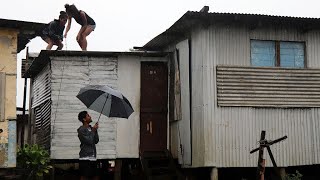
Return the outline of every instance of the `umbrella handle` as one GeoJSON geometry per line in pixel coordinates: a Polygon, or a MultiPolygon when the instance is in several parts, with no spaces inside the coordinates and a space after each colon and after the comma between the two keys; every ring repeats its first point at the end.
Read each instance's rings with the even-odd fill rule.
{"type": "Polygon", "coordinates": [[[99,122],[101,115],[106,103],[109,96],[109,93],[106,98],[106,100],[103,106],[98,119],[97,124],[99,122]]]}

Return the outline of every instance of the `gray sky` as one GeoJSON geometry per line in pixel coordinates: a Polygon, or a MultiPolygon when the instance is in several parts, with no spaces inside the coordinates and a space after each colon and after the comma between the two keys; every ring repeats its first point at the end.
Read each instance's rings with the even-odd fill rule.
{"type": "MultiPolygon", "coordinates": [[[[99,51],[127,51],[134,46],[142,46],[150,40],[167,29],[183,15],[187,10],[198,11],[205,5],[210,7],[209,12],[221,12],[244,13],[262,14],[288,16],[303,17],[311,17],[320,18],[319,3],[317,0],[224,0],[129,0],[115,0],[111,1],[101,0],[76,0],[72,1],[64,0],[10,0],[2,3],[0,7],[0,18],[35,22],[48,23],[58,16],[60,11],[64,9],[64,4],[67,3],[76,5],[78,9],[83,10],[95,20],[97,25],[96,30],[89,35],[88,40],[88,50],[99,51]]],[[[74,20],[67,37],[64,41],[64,50],[81,50],[75,40],[80,27],[74,20]]],[[[41,40],[38,36],[27,45],[30,52],[39,52],[46,47],[46,43],[41,40]]],[[[23,86],[23,82],[18,73],[17,86],[17,106],[22,107],[23,86]]],[[[25,57],[25,50],[18,54],[18,64],[20,64],[20,60],[25,57]]]]}

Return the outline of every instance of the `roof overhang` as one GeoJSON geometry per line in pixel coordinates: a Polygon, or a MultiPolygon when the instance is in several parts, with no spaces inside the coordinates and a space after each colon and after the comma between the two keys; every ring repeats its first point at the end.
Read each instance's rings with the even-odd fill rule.
{"type": "Polygon", "coordinates": [[[128,52],[116,52],[94,51],[60,51],[42,50],[39,55],[39,56],[34,59],[29,67],[23,76],[25,78],[32,78],[38,74],[50,61],[51,57],[60,57],[64,56],[71,57],[111,57],[128,56],[149,57],[165,57],[169,55],[169,53],[163,52],[136,51],[128,52]]]}
{"type": "Polygon", "coordinates": [[[274,25],[279,26],[279,25],[286,26],[294,28],[298,28],[301,32],[305,32],[309,30],[320,29],[320,18],[303,18],[299,17],[277,16],[254,14],[248,14],[226,13],[216,13],[198,12],[188,11],[177,21],[168,29],[154,38],[141,48],[145,50],[162,51],[166,47],[171,44],[175,43],[190,37],[191,29],[200,25],[207,27],[213,24],[229,24],[246,25],[250,29],[254,29],[258,27],[274,25]]]}
{"type": "Polygon", "coordinates": [[[18,53],[25,48],[26,44],[30,42],[30,40],[31,40],[37,36],[39,36],[41,31],[43,30],[46,24],[40,23],[30,22],[14,20],[2,19],[0,17],[0,28],[17,29],[19,32],[18,36],[17,53],[18,53]]]}

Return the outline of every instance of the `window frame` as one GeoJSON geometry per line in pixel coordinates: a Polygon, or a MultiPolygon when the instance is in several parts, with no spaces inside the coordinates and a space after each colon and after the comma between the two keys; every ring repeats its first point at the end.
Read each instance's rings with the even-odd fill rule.
{"type": "Polygon", "coordinates": [[[251,45],[252,41],[271,41],[275,43],[275,66],[270,66],[270,67],[287,68],[297,68],[295,67],[281,67],[280,65],[281,61],[280,56],[281,55],[280,48],[280,44],[281,42],[298,43],[302,43],[303,45],[304,57],[303,62],[304,60],[304,66],[300,68],[307,68],[307,64],[306,49],[306,42],[304,41],[294,41],[276,40],[268,40],[254,39],[250,39],[250,63],[252,67],[252,50],[251,45]]]}

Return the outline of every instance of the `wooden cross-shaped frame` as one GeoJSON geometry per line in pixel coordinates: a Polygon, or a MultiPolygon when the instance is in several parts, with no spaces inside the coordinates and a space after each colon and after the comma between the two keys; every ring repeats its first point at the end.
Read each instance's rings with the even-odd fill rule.
{"type": "Polygon", "coordinates": [[[275,161],[272,153],[270,147],[272,145],[286,139],[288,137],[286,136],[282,137],[278,139],[271,141],[269,141],[265,139],[266,131],[262,131],[261,134],[259,144],[260,144],[258,148],[251,150],[250,153],[251,154],[257,151],[259,151],[258,161],[258,165],[257,169],[256,178],[258,180],[264,180],[264,175],[265,163],[263,158],[263,154],[264,148],[267,148],[267,150],[271,160],[274,167],[274,169],[279,179],[281,180],[280,172],[279,171],[277,165],[275,161]]]}

